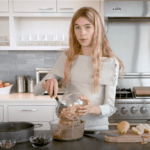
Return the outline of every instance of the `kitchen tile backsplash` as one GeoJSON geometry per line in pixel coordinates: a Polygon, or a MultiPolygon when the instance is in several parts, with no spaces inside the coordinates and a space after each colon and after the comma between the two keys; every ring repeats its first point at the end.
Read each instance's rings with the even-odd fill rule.
{"type": "Polygon", "coordinates": [[[13,86],[11,91],[15,92],[17,91],[16,86],[16,80],[15,76],[18,75],[22,75],[29,76],[33,78],[36,78],[36,68],[52,68],[55,63],[58,59],[62,53],[64,51],[42,51],[44,52],[38,51],[0,51],[0,80],[2,80],[5,84],[5,82],[9,82],[14,85],[13,86]]]}

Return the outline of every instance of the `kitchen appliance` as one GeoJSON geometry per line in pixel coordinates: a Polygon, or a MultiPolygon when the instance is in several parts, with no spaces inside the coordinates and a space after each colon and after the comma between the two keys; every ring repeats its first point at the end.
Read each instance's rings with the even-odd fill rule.
{"type": "Polygon", "coordinates": [[[122,81],[119,77],[119,84],[116,90],[116,96],[115,105],[118,110],[114,115],[109,118],[110,126],[117,125],[121,121],[125,120],[131,123],[129,125],[136,125],[140,123],[150,123],[150,96],[140,95],[140,96],[135,92],[134,87],[150,87],[150,48],[149,44],[150,26],[149,27],[150,19],[150,1],[144,1],[140,0],[138,1],[104,1],[104,7],[105,29],[110,46],[113,51],[119,59],[123,61],[125,68],[125,74],[122,81]]]}
{"type": "Polygon", "coordinates": [[[41,124],[33,124],[29,122],[1,122],[0,125],[0,140],[15,139],[17,143],[19,143],[29,141],[30,136],[33,136],[34,132],[34,128],[40,127],[43,125],[41,124]]]}
{"type": "Polygon", "coordinates": [[[139,0],[137,1],[104,1],[104,7],[105,29],[106,33],[109,43],[110,47],[120,60],[122,60],[125,66],[125,72],[128,73],[146,73],[150,72],[150,66],[149,68],[150,60],[150,48],[149,44],[150,38],[150,25],[149,27],[150,19],[150,1],[147,1],[139,0]]]}
{"type": "Polygon", "coordinates": [[[109,119],[110,125],[114,123],[118,123],[124,120],[128,121],[129,122],[133,125],[135,125],[141,123],[150,123],[150,96],[146,95],[142,95],[139,97],[138,97],[133,89],[138,86],[139,87],[143,88],[147,88],[150,84],[150,73],[139,73],[141,74],[135,73],[126,73],[123,78],[123,80],[122,81],[119,77],[119,84],[116,89],[116,92],[115,107],[118,109],[116,113],[112,115],[109,119]]]}
{"type": "MultiPolygon", "coordinates": [[[[45,76],[46,74],[50,72],[52,68],[36,68],[36,84],[40,82],[45,76]]],[[[58,82],[58,91],[57,95],[63,95],[65,93],[65,89],[64,88],[60,88],[61,82],[61,78],[57,80],[58,82]]],[[[46,90],[44,94],[45,95],[47,95],[48,94],[46,90]]]]}

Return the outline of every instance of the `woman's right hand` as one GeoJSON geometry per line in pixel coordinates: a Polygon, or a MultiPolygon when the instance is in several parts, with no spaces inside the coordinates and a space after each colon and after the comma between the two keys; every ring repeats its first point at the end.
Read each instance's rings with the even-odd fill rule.
{"type": "Polygon", "coordinates": [[[51,98],[54,97],[58,96],[57,95],[58,87],[58,82],[55,78],[51,78],[49,79],[45,82],[44,89],[45,87],[45,89],[49,94],[51,98]],[[54,90],[54,95],[53,93],[54,90]]]}

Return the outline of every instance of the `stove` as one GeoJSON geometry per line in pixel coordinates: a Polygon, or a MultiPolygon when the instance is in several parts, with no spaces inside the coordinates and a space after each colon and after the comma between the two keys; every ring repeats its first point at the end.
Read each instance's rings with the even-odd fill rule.
{"type": "Polygon", "coordinates": [[[133,97],[134,96],[132,91],[131,88],[127,89],[123,88],[122,89],[118,88],[116,90],[116,99],[132,99],[133,97]]]}
{"type": "Polygon", "coordinates": [[[116,91],[115,107],[118,109],[115,114],[114,114],[110,117],[109,118],[109,122],[112,123],[117,123],[121,121],[125,120],[131,123],[150,123],[150,96],[141,96],[138,98],[133,90],[135,86],[150,86],[150,74],[146,75],[132,74],[126,74],[123,79],[124,80],[119,79],[119,86],[117,86],[116,91]]]}

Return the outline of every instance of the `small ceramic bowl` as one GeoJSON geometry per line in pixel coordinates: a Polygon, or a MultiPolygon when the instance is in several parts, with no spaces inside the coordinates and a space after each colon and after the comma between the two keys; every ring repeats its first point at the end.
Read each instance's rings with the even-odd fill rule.
{"type": "Polygon", "coordinates": [[[35,135],[37,136],[32,136],[30,137],[30,141],[33,147],[38,148],[44,148],[48,146],[51,142],[52,140],[52,136],[50,135],[35,135]]]}
{"type": "Polygon", "coordinates": [[[10,139],[8,140],[1,140],[0,142],[0,146],[4,149],[9,149],[13,147],[14,145],[15,147],[16,141],[15,139],[10,139]]]}

